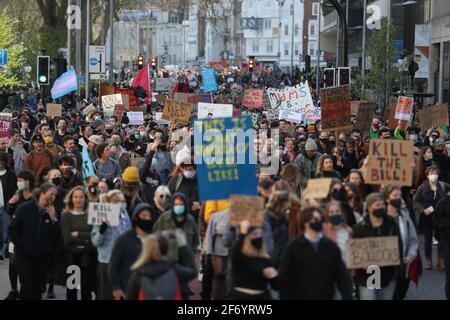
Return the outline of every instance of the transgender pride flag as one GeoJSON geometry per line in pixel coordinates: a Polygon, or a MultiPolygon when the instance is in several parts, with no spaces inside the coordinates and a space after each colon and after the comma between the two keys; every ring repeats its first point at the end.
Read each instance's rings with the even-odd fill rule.
{"type": "Polygon", "coordinates": [[[77,77],[75,71],[72,67],[70,70],[64,73],[57,79],[56,80],[51,91],[52,98],[55,99],[59,98],[69,93],[78,89],[77,77]]]}

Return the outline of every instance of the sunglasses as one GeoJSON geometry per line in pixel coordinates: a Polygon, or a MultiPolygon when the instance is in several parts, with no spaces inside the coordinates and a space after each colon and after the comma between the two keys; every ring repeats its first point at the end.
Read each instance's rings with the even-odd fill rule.
{"type": "Polygon", "coordinates": [[[168,194],[164,195],[160,195],[159,197],[160,199],[165,198],[170,198],[170,195],[166,195],[168,194]]]}

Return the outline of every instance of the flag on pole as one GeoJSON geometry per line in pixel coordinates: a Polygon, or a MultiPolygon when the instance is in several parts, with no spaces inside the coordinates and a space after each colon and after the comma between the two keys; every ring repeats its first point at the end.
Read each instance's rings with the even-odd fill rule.
{"type": "Polygon", "coordinates": [[[95,175],[93,164],[89,156],[88,150],[87,147],[83,146],[82,151],[82,162],[83,160],[82,172],[84,179],[86,179],[94,175],[95,175]]]}
{"type": "Polygon", "coordinates": [[[134,88],[140,87],[144,89],[147,93],[147,97],[145,101],[148,104],[150,104],[151,98],[152,97],[150,83],[150,77],[149,64],[148,64],[138,72],[133,80],[132,85],[130,85],[134,88]]]}
{"type": "Polygon", "coordinates": [[[56,80],[51,91],[52,99],[56,99],[61,97],[69,93],[77,90],[78,86],[76,74],[74,69],[72,67],[70,70],[64,73],[57,79],[56,80]]]}

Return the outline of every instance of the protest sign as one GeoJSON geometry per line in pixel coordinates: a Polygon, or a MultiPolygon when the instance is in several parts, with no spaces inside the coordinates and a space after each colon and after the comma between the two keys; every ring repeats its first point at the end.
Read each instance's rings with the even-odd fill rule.
{"type": "Polygon", "coordinates": [[[99,96],[102,97],[108,95],[112,95],[116,93],[115,90],[114,86],[110,85],[106,83],[100,83],[100,85],[99,96]]]}
{"type": "Polygon", "coordinates": [[[412,172],[411,163],[413,163],[414,152],[413,151],[414,141],[405,141],[386,139],[376,139],[370,141],[369,151],[368,156],[369,160],[365,172],[365,182],[369,184],[383,185],[386,184],[390,185],[411,186],[412,184],[412,172]]]}
{"type": "Polygon", "coordinates": [[[351,104],[351,89],[350,85],[341,86],[322,89],[320,91],[321,117],[323,130],[333,131],[340,130],[347,130],[352,128],[350,104],[351,104]]]}
{"type": "Polygon", "coordinates": [[[218,89],[215,72],[215,70],[210,68],[206,68],[202,70],[203,90],[206,93],[211,92],[219,90],[218,89]]]}
{"type": "MultiPolygon", "coordinates": [[[[259,114],[256,112],[249,111],[245,110],[241,110],[241,115],[250,116],[252,120],[252,126],[255,127],[257,126],[259,117],[259,114]]],[[[233,116],[236,115],[234,110],[233,116]]]]}
{"type": "Polygon", "coordinates": [[[162,117],[163,113],[161,112],[156,112],[155,115],[155,122],[156,120],[157,124],[164,125],[168,125],[170,122],[166,120],[162,119],[162,117]]]}
{"type": "Polygon", "coordinates": [[[431,128],[437,128],[443,126],[449,126],[448,108],[448,104],[442,104],[436,105],[430,107],[426,107],[418,111],[419,115],[421,129],[425,132],[431,128]]]}
{"type": "Polygon", "coordinates": [[[118,104],[123,104],[122,98],[122,94],[112,94],[114,95],[110,95],[102,96],[102,105],[103,111],[106,117],[108,118],[114,115],[115,107],[118,104]]]}
{"type": "Polygon", "coordinates": [[[376,103],[374,102],[366,102],[358,101],[358,108],[356,120],[355,127],[363,132],[364,132],[370,128],[372,124],[373,119],[376,114],[375,115],[376,103]]]}
{"type": "Polygon", "coordinates": [[[396,101],[395,101],[393,102],[392,103],[391,108],[385,111],[385,115],[384,119],[388,121],[388,127],[391,129],[396,129],[397,126],[400,125],[403,131],[407,128],[408,124],[408,121],[404,121],[396,119],[395,120],[396,108],[396,101]]]}
{"type": "Polygon", "coordinates": [[[141,169],[144,165],[145,161],[145,157],[143,157],[139,155],[134,152],[132,152],[128,154],[130,154],[130,158],[131,166],[137,167],[137,168],[141,169]]]}
{"type": "Polygon", "coordinates": [[[139,112],[127,112],[127,116],[129,120],[129,125],[140,125],[144,124],[144,115],[142,111],[137,111],[139,112]]]}
{"type": "Polygon", "coordinates": [[[192,114],[192,106],[190,103],[186,103],[178,101],[171,99],[166,99],[165,105],[163,111],[163,119],[177,123],[187,124],[192,114]]]}
{"type": "Polygon", "coordinates": [[[365,101],[351,101],[351,115],[353,116],[357,116],[359,107],[361,103],[367,102],[365,101]]]}
{"type": "Polygon", "coordinates": [[[412,111],[414,102],[414,98],[411,97],[399,96],[396,108],[395,119],[401,120],[408,121],[411,119],[412,111]]]}
{"type": "Polygon", "coordinates": [[[4,112],[0,113],[0,138],[6,145],[9,141],[10,135],[11,135],[12,127],[12,114],[8,113],[2,113],[4,112]]]}
{"type": "Polygon", "coordinates": [[[384,237],[376,237],[353,239],[348,239],[346,245],[347,248],[346,253],[346,265],[348,269],[357,269],[366,268],[371,265],[375,265],[380,267],[391,266],[396,266],[400,265],[400,254],[398,238],[397,236],[388,236],[384,237]]]}
{"type": "Polygon", "coordinates": [[[122,94],[122,99],[125,106],[126,110],[133,111],[138,111],[140,104],[139,100],[134,94],[134,89],[130,88],[126,89],[120,88],[115,88],[114,94],[122,94]]]}
{"type": "Polygon", "coordinates": [[[125,111],[125,105],[121,104],[119,104],[115,106],[115,114],[117,117],[119,124],[122,121],[123,115],[125,111]]]}
{"type": "Polygon", "coordinates": [[[302,113],[291,110],[283,109],[285,110],[280,110],[279,117],[280,120],[284,119],[284,120],[296,123],[301,123],[303,118],[302,117],[302,113]]]}
{"type": "Polygon", "coordinates": [[[264,198],[259,196],[231,195],[230,200],[230,214],[229,218],[230,224],[234,226],[238,226],[244,220],[249,220],[251,227],[260,227],[263,225],[264,213],[264,198]]]}
{"type": "Polygon", "coordinates": [[[62,105],[60,104],[53,104],[49,103],[48,105],[47,103],[47,108],[46,112],[48,117],[52,118],[56,117],[60,117],[62,114],[62,105]]]}
{"type": "Polygon", "coordinates": [[[309,179],[307,184],[307,188],[304,190],[303,195],[304,199],[326,199],[330,191],[330,187],[332,182],[332,178],[320,178],[318,179],[309,179]]]}
{"type": "Polygon", "coordinates": [[[199,97],[199,99],[197,103],[201,102],[206,103],[213,103],[213,99],[211,95],[209,94],[201,94],[199,97]]]}
{"type": "Polygon", "coordinates": [[[95,175],[93,164],[92,160],[90,159],[89,152],[87,146],[83,146],[82,149],[82,164],[83,162],[82,169],[82,174],[84,179],[86,179],[90,177],[95,175]]]}
{"type": "Polygon", "coordinates": [[[198,105],[198,119],[203,119],[208,118],[208,114],[212,114],[213,115],[209,118],[221,118],[232,117],[233,115],[233,105],[229,104],[219,104],[205,103],[199,102],[198,105]]]}
{"type": "Polygon", "coordinates": [[[165,100],[167,99],[167,96],[163,94],[157,94],[156,99],[158,104],[163,105],[165,104],[165,100]]]}
{"type": "Polygon", "coordinates": [[[170,91],[170,89],[173,83],[171,82],[173,82],[171,78],[156,78],[156,85],[155,90],[159,92],[164,91],[170,91]]]}
{"type": "Polygon", "coordinates": [[[253,109],[258,109],[263,107],[263,90],[261,89],[246,89],[243,96],[242,101],[242,105],[248,108],[253,109]]]}
{"type": "Polygon", "coordinates": [[[224,199],[228,199],[231,194],[248,195],[257,195],[256,170],[256,163],[255,154],[253,148],[253,132],[251,118],[247,116],[242,116],[238,117],[213,119],[208,119],[194,122],[195,162],[197,165],[197,179],[199,187],[199,193],[200,201],[224,199]]]}
{"type": "Polygon", "coordinates": [[[100,225],[104,222],[108,221],[111,226],[115,227],[119,226],[119,219],[121,204],[103,203],[90,202],[88,210],[88,225],[100,225]]]}

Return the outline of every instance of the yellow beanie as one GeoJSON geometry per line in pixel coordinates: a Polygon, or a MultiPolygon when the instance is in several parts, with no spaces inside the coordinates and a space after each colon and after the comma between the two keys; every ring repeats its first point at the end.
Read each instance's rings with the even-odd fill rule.
{"type": "Polygon", "coordinates": [[[126,168],[122,176],[123,181],[126,182],[131,183],[135,183],[139,182],[139,170],[137,167],[131,166],[126,168]]]}

